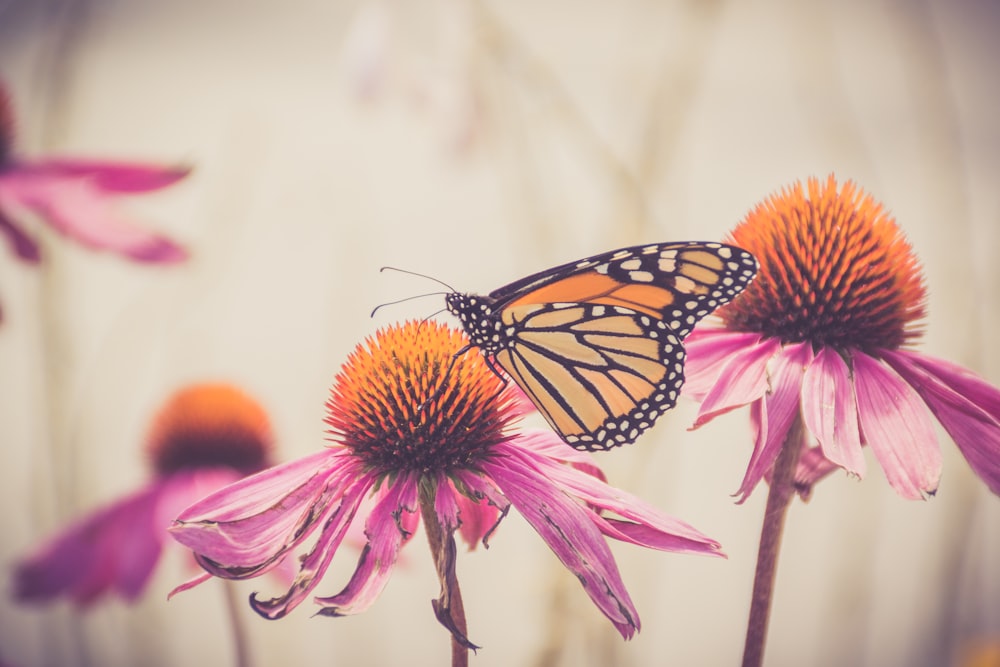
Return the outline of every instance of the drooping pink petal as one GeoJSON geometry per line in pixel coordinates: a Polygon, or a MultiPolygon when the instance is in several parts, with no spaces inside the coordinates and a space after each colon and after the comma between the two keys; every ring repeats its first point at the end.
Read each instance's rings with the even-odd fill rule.
{"type": "Polygon", "coordinates": [[[825,457],[820,446],[814,447],[803,447],[793,481],[796,491],[803,500],[808,500],[811,494],[812,487],[819,481],[834,471],[841,469],[839,465],[834,463],[825,457]]]}
{"type": "Polygon", "coordinates": [[[834,348],[822,347],[806,370],[803,378],[801,403],[803,420],[807,429],[819,442],[825,457],[861,478],[866,470],[857,415],[857,406],[850,370],[841,355],[834,348]]]}
{"type": "Polygon", "coordinates": [[[936,491],[941,470],[941,456],[931,420],[918,394],[898,375],[877,360],[859,351],[855,351],[852,357],[860,427],[865,441],[871,448],[892,487],[905,498],[920,499],[936,491]]]}
{"type": "Polygon", "coordinates": [[[35,212],[53,228],[89,248],[116,252],[137,261],[155,263],[171,263],[184,260],[187,255],[183,248],[165,236],[139,227],[113,206],[109,197],[87,180],[25,175],[6,173],[0,179],[0,201],[16,201],[18,206],[35,212]]]}
{"type": "Polygon", "coordinates": [[[160,486],[154,485],[143,489],[85,517],[70,526],[16,566],[14,576],[15,597],[23,601],[41,602],[64,596],[81,606],[90,604],[106,593],[114,591],[129,601],[135,600],[144,589],[159,558],[165,530],[154,521],[160,486]]]}
{"type": "Polygon", "coordinates": [[[87,181],[99,190],[114,193],[139,193],[159,190],[174,184],[186,177],[191,171],[190,166],[166,166],[145,163],[75,158],[49,158],[42,161],[19,161],[14,168],[25,175],[47,178],[72,179],[82,179],[87,181]]]}
{"type": "MultiPolygon", "coordinates": [[[[474,529],[470,529],[468,537],[463,532],[463,537],[469,542],[473,538],[480,540],[488,549],[488,540],[505,516],[509,509],[510,503],[494,485],[477,473],[459,470],[452,473],[453,477],[461,484],[465,492],[480,500],[478,506],[489,506],[494,513],[492,524],[487,525],[482,519],[486,516],[485,511],[479,509],[480,514],[474,529]]],[[[465,508],[464,500],[459,500],[461,507],[465,508]]],[[[469,505],[473,503],[472,499],[468,501],[469,505]]]]}
{"type": "MultiPolygon", "coordinates": [[[[365,530],[369,540],[363,550],[354,573],[346,587],[334,596],[313,598],[321,608],[318,614],[328,616],[341,616],[360,613],[368,609],[385,587],[404,543],[412,535],[404,530],[400,517],[407,514],[412,515],[417,514],[417,483],[414,474],[403,474],[396,480],[368,517],[365,530]]],[[[442,481],[439,488],[451,488],[442,481]]],[[[455,518],[457,521],[457,507],[455,507],[455,518]]]]}
{"type": "Polygon", "coordinates": [[[323,512],[327,518],[324,522],[318,538],[310,550],[300,558],[299,572],[286,593],[277,597],[265,600],[258,598],[256,592],[250,596],[250,605],[259,615],[271,620],[282,618],[299,605],[321,580],[348,531],[363,497],[371,490],[375,477],[369,473],[355,477],[331,505],[333,509],[323,512]]]}
{"type": "Polygon", "coordinates": [[[357,462],[353,457],[340,455],[339,450],[327,449],[298,460],[266,470],[241,480],[207,497],[183,511],[169,531],[175,539],[201,556],[203,566],[218,576],[241,578],[258,574],[273,568],[285,554],[308,537],[340,503],[340,496],[360,473],[357,462]],[[206,565],[204,558],[214,563],[206,565]]]}
{"type": "Polygon", "coordinates": [[[908,367],[918,367],[944,384],[995,419],[1000,421],[1000,390],[969,370],[946,360],[915,352],[899,349],[886,355],[887,360],[902,361],[908,367]]]}
{"type": "Polygon", "coordinates": [[[754,449],[745,476],[737,493],[739,503],[744,502],[759,482],[772,467],[799,412],[803,373],[813,357],[810,343],[798,343],[785,346],[780,354],[773,361],[770,376],[770,390],[751,406],[751,416],[756,425],[756,435],[754,449]]]}
{"type": "Polygon", "coordinates": [[[712,387],[716,384],[721,373],[733,354],[739,350],[756,345],[761,337],[756,333],[738,333],[722,328],[703,326],[697,326],[684,341],[684,346],[687,353],[685,364],[685,384],[682,389],[682,393],[698,401],[702,400],[712,387]]]}
{"type": "Polygon", "coordinates": [[[900,376],[916,390],[954,441],[972,468],[994,493],[1000,495],[1000,421],[984,405],[995,409],[1000,403],[1000,391],[967,372],[949,363],[940,364],[938,360],[907,351],[885,352],[885,359],[900,376]],[[981,400],[983,405],[977,404],[971,397],[981,400]]]}
{"type": "MultiPolygon", "coordinates": [[[[604,481],[574,467],[546,458],[538,458],[533,463],[539,474],[594,508],[612,511],[628,521],[606,519],[593,511],[591,518],[606,535],[624,541],[661,550],[719,555],[720,544],[685,523],[668,515],[636,496],[618,488],[612,487],[604,481]]],[[[550,432],[548,438],[563,442],[550,432]]],[[[521,445],[518,438],[511,446],[521,445]]],[[[568,449],[573,449],[567,445],[561,444],[568,449]]]]}
{"type": "Polygon", "coordinates": [[[624,638],[631,638],[640,628],[639,617],[624,585],[611,552],[587,509],[557,489],[537,471],[534,465],[534,457],[522,449],[505,443],[496,448],[506,454],[483,462],[484,471],[550,547],[563,564],[575,574],[592,600],[617,628],[624,638]]]}
{"type": "Polygon", "coordinates": [[[0,235],[6,236],[9,244],[15,255],[26,262],[34,264],[39,262],[41,256],[39,247],[36,241],[10,219],[3,209],[3,203],[0,199],[0,235]]]}
{"type": "Polygon", "coordinates": [[[696,429],[717,416],[760,399],[768,389],[767,369],[769,361],[781,351],[781,343],[776,339],[768,338],[757,344],[736,350],[729,358],[729,363],[724,366],[715,383],[706,395],[699,409],[699,413],[691,429],[696,429]]]}
{"type": "Polygon", "coordinates": [[[455,494],[460,522],[458,530],[463,540],[471,551],[492,531],[500,517],[500,510],[488,502],[478,502],[461,494],[455,494]]]}

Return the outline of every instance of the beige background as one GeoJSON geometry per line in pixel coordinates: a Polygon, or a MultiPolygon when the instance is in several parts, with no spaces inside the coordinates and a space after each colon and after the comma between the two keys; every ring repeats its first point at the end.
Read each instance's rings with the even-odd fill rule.
{"type": "MultiPolygon", "coordinates": [[[[305,455],[323,445],[323,404],[331,379],[351,347],[381,324],[429,315],[441,301],[416,301],[367,317],[374,304],[435,289],[420,279],[377,272],[384,263],[430,273],[463,289],[485,292],[531,271],[620,245],[665,239],[718,238],[761,198],[796,179],[829,174],[855,179],[894,212],[924,262],[930,289],[927,352],[959,361],[999,384],[1000,169],[998,8],[994,2],[727,2],[415,1],[394,3],[105,0],[0,2],[0,71],[16,97],[22,151],[189,161],[197,170],[181,186],[127,203],[135,214],[188,243],[194,254],[187,266],[153,268],[92,254],[47,234],[42,269],[0,261],[0,294],[6,320],[0,328],[0,560],[5,566],[67,519],[140,485],[146,476],[140,446],[151,411],[178,383],[207,378],[239,381],[273,413],[284,459],[305,455]]],[[[475,665],[730,665],[739,661],[764,490],[739,507],[731,500],[751,451],[745,410],[688,434],[695,407],[686,402],[633,447],[600,458],[612,480],[722,541],[729,561],[614,547],[645,629],[625,644],[519,516],[510,516],[489,550],[462,555],[459,562],[472,639],[483,645],[475,665]]],[[[897,499],[872,460],[863,483],[839,474],[790,511],[768,651],[770,665],[947,665],[969,640],[1000,637],[1000,502],[981,485],[945,436],[944,472],[938,497],[924,503],[897,499]]],[[[220,589],[210,584],[165,604],[165,592],[186,576],[175,554],[156,575],[150,594],[134,608],[113,600],[80,617],[64,605],[34,611],[0,600],[0,663],[19,666],[232,664],[220,589]]],[[[313,619],[308,604],[281,622],[264,622],[245,610],[258,665],[445,664],[449,647],[429,608],[438,586],[421,537],[372,610],[354,619],[313,619]]],[[[318,593],[339,591],[356,558],[345,551],[318,593]]],[[[265,582],[240,586],[239,595],[277,589],[265,582]]]]}

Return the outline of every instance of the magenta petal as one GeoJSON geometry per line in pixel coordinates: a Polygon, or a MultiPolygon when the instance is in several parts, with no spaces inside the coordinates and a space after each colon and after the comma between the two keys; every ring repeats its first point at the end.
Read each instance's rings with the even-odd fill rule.
{"type": "MultiPolygon", "coordinates": [[[[995,419],[1000,421],[1000,390],[969,370],[951,362],[926,355],[903,350],[898,350],[885,355],[888,362],[901,361],[909,368],[918,368],[941,382],[995,419]]],[[[920,383],[910,383],[918,388],[920,383]]]]}
{"type": "Polygon", "coordinates": [[[0,234],[5,235],[12,249],[17,256],[26,262],[34,264],[40,262],[41,254],[37,242],[33,239],[17,225],[13,221],[9,219],[2,208],[2,202],[0,202],[0,234]]]}
{"type": "MultiPolygon", "coordinates": [[[[313,600],[321,606],[320,615],[339,616],[360,613],[368,609],[383,590],[388,581],[402,545],[411,535],[404,528],[400,517],[407,514],[414,516],[417,512],[417,484],[412,475],[403,475],[396,480],[368,517],[365,531],[368,536],[368,542],[361,555],[356,569],[346,587],[336,595],[327,597],[317,597],[313,600]]],[[[457,522],[457,507],[453,498],[436,501],[435,507],[454,514],[452,518],[457,522]]],[[[452,495],[450,484],[441,479],[438,486],[438,498],[452,495]]]]}
{"type": "Polygon", "coordinates": [[[698,415],[691,429],[698,428],[719,415],[760,399],[768,389],[767,366],[772,357],[781,352],[781,344],[777,339],[769,338],[757,344],[737,349],[732,355],[701,404],[698,415]]]}
{"type": "Polygon", "coordinates": [[[755,446],[745,476],[737,493],[740,503],[744,502],[759,482],[772,467],[799,412],[803,372],[812,359],[811,345],[807,343],[786,345],[779,355],[775,357],[770,378],[770,391],[752,405],[751,414],[756,423],[755,446]]]}
{"type": "Polygon", "coordinates": [[[8,200],[14,198],[20,206],[33,210],[56,230],[91,249],[113,251],[140,262],[159,263],[171,263],[184,260],[187,255],[184,249],[165,236],[141,228],[112,206],[110,198],[85,180],[68,180],[56,178],[29,178],[22,174],[13,175],[6,174],[0,187],[4,188],[3,199],[8,200]]]}
{"type": "Polygon", "coordinates": [[[862,435],[879,462],[891,486],[902,496],[911,499],[920,499],[936,490],[941,470],[941,456],[932,424],[926,408],[915,391],[898,375],[877,360],[861,352],[854,352],[853,357],[854,378],[862,435]]]}
{"type": "Polygon", "coordinates": [[[156,524],[154,519],[160,486],[152,486],[125,498],[74,523],[16,566],[14,577],[15,596],[22,601],[47,601],[63,595],[80,605],[87,605],[113,589],[129,601],[135,600],[144,589],[160,556],[164,534],[163,527],[156,524]]]}
{"type": "Polygon", "coordinates": [[[994,407],[1000,403],[1000,391],[967,372],[955,372],[955,366],[911,352],[898,351],[885,354],[886,361],[917,391],[951,437],[978,476],[985,482],[993,493],[1000,495],[1000,424],[995,415],[972,399],[979,399],[985,406],[994,407]]]}
{"type": "Polygon", "coordinates": [[[203,566],[217,576],[240,578],[256,575],[273,568],[284,554],[307,538],[341,502],[341,496],[360,474],[356,460],[333,449],[328,449],[298,460],[263,471],[224,488],[196,503],[182,512],[170,532],[175,539],[200,555],[203,566]]]}
{"type": "Polygon", "coordinates": [[[579,470],[575,467],[538,459],[534,464],[544,477],[596,509],[614,512],[628,521],[609,520],[594,512],[591,518],[606,535],[627,542],[666,551],[720,555],[720,544],[698,531],[688,524],[670,516],[638,497],[579,470]]]}
{"type": "Polygon", "coordinates": [[[860,477],[866,469],[859,429],[856,400],[848,366],[838,352],[825,346],[816,355],[804,374],[802,388],[802,413],[805,426],[818,441],[826,458],[860,477]]]}
{"type": "Polygon", "coordinates": [[[719,376],[733,354],[742,349],[756,345],[760,339],[760,335],[755,333],[742,333],[732,332],[727,329],[699,326],[685,339],[684,344],[687,355],[685,363],[685,384],[681,392],[697,401],[701,401],[718,380],[719,376]]]}
{"type": "Polygon", "coordinates": [[[535,468],[532,454],[508,444],[497,447],[507,452],[508,456],[498,457],[483,464],[484,471],[539,534],[565,566],[575,574],[592,600],[617,628],[624,638],[631,638],[640,626],[638,615],[625,587],[610,550],[592,519],[591,512],[559,490],[535,468]]]}
{"type": "Polygon", "coordinates": [[[796,490],[803,499],[808,499],[814,485],[834,471],[842,467],[832,462],[825,457],[820,447],[805,447],[800,455],[793,482],[796,490]]]}
{"type": "Polygon", "coordinates": [[[363,497],[370,491],[373,481],[371,475],[362,475],[346,488],[336,498],[337,502],[325,522],[318,538],[309,552],[300,557],[300,566],[298,574],[287,592],[277,597],[265,600],[260,600],[255,592],[250,598],[250,605],[259,615],[271,620],[282,618],[299,605],[316,586],[327,570],[336,552],[347,533],[363,497]]]}
{"type": "Polygon", "coordinates": [[[143,163],[67,158],[52,158],[37,162],[25,162],[18,164],[17,169],[23,173],[45,177],[52,177],[76,179],[85,178],[99,190],[117,193],[138,193],[158,190],[169,186],[185,178],[191,171],[190,167],[173,166],[169,167],[147,163],[143,163]]]}

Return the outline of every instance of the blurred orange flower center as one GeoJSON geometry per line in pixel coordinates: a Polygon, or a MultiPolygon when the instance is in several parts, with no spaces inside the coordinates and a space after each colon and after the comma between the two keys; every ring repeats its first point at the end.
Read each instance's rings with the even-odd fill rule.
{"type": "Polygon", "coordinates": [[[155,418],[147,443],[148,452],[158,474],[168,474],[183,469],[211,467],[228,467],[246,474],[268,467],[272,443],[272,435],[267,414],[254,400],[239,390],[226,384],[199,384],[181,390],[170,398],[155,418]]]}

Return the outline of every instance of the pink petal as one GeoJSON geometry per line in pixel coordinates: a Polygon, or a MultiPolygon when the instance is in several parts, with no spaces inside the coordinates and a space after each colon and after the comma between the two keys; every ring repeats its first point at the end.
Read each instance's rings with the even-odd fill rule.
{"type": "Polygon", "coordinates": [[[145,588],[159,558],[165,531],[154,521],[160,486],[154,485],[135,493],[89,515],[71,525],[17,565],[14,574],[15,597],[23,601],[43,602],[65,595],[81,607],[90,604],[106,593],[114,591],[129,601],[135,600],[145,588]]]}
{"type": "MultiPolygon", "coordinates": [[[[481,540],[485,547],[489,547],[488,540],[506,515],[509,509],[510,503],[494,485],[480,475],[469,471],[455,471],[454,476],[456,480],[460,482],[465,491],[478,500],[477,507],[488,506],[494,517],[491,525],[486,525],[485,520],[487,510],[479,510],[480,516],[475,519],[477,525],[469,530],[467,535],[463,531],[463,537],[468,541],[475,535],[476,539],[481,540]]],[[[474,503],[471,499],[467,501],[470,504],[474,503]]],[[[460,500],[460,504],[466,501],[460,500]]]]}
{"type": "Polygon", "coordinates": [[[640,627],[638,615],[623,583],[613,557],[600,532],[592,520],[592,513],[557,488],[539,472],[530,453],[506,443],[497,448],[508,455],[495,457],[483,464],[484,471],[539,534],[565,566],[575,574],[592,600],[617,628],[624,638],[631,638],[640,627]]]}
{"type": "Polygon", "coordinates": [[[819,442],[825,457],[859,477],[863,476],[866,467],[863,453],[857,414],[857,406],[849,368],[838,352],[831,348],[822,347],[804,373],[802,389],[802,414],[806,428],[819,442]]]}
{"type": "Polygon", "coordinates": [[[606,535],[631,543],[667,551],[719,555],[720,544],[704,535],[686,523],[664,513],[640,498],[577,469],[572,466],[545,460],[537,460],[533,463],[544,477],[594,508],[611,511],[630,521],[607,520],[594,511],[592,518],[606,535]]]}
{"type": "Polygon", "coordinates": [[[117,193],[139,193],[153,191],[165,188],[185,178],[191,171],[190,167],[175,166],[167,167],[156,164],[71,158],[50,158],[43,161],[18,163],[16,168],[22,173],[42,177],[52,177],[60,179],[85,179],[99,190],[117,193]]]}
{"type": "Polygon", "coordinates": [[[940,381],[997,420],[1000,420],[1000,390],[969,370],[951,362],[926,355],[904,350],[897,350],[886,355],[887,360],[901,360],[908,367],[920,368],[926,373],[940,381]]]}
{"type": "Polygon", "coordinates": [[[820,447],[804,447],[801,453],[794,479],[795,489],[803,500],[808,500],[813,486],[834,471],[842,467],[832,462],[825,457],[820,447]]]}
{"type": "Polygon", "coordinates": [[[772,467],[799,413],[803,372],[812,360],[812,352],[810,343],[799,343],[785,346],[780,354],[775,357],[770,380],[770,390],[758,401],[751,405],[751,416],[756,426],[755,446],[745,476],[737,493],[740,503],[744,502],[762,478],[772,467]]]}
{"type": "MultiPolygon", "coordinates": [[[[387,583],[402,546],[413,535],[405,530],[399,517],[403,515],[417,515],[417,483],[414,475],[401,475],[395,482],[368,517],[365,531],[369,538],[353,575],[346,587],[336,595],[327,597],[317,597],[313,600],[323,608],[317,614],[328,616],[341,616],[360,613],[368,609],[375,601],[387,583]]],[[[450,495],[450,485],[440,479],[438,497],[450,495]]],[[[453,508],[457,521],[457,506],[446,500],[442,503],[453,508]]]]}
{"type": "Polygon", "coordinates": [[[112,206],[109,196],[86,180],[51,177],[28,177],[23,174],[7,174],[0,183],[0,200],[15,200],[19,206],[33,210],[55,229],[88,248],[113,251],[140,262],[159,263],[172,263],[186,259],[186,253],[181,247],[165,236],[141,228],[112,206]]]}
{"type": "Polygon", "coordinates": [[[341,493],[360,476],[356,459],[331,448],[293,462],[268,469],[239,481],[207,497],[183,511],[169,531],[174,538],[203,557],[202,564],[214,574],[234,578],[255,576],[274,567],[285,553],[305,540],[331,513],[338,511],[341,493]],[[205,564],[205,557],[217,566],[205,564]]]}
{"type": "Polygon", "coordinates": [[[260,615],[271,620],[283,617],[299,605],[321,580],[345,536],[363,498],[370,490],[374,481],[374,475],[369,473],[361,476],[355,476],[352,483],[344,489],[342,494],[337,494],[333,510],[323,514],[328,516],[317,540],[309,552],[300,557],[300,565],[299,572],[288,591],[283,595],[266,600],[260,600],[255,592],[250,598],[250,605],[260,615]]]}
{"type": "Polygon", "coordinates": [[[34,264],[40,262],[40,250],[36,241],[29,236],[5,214],[0,200],[0,233],[6,236],[11,247],[16,256],[25,261],[34,264]]]}
{"type": "Polygon", "coordinates": [[[990,410],[1000,404],[1000,391],[964,370],[947,363],[912,352],[899,350],[885,353],[885,359],[920,395],[956,444],[977,475],[984,480],[993,493],[1000,495],[1000,423],[990,410]]]}
{"type": "Polygon", "coordinates": [[[735,350],[714,384],[705,397],[700,407],[698,415],[691,429],[696,429],[717,416],[760,399],[768,389],[767,366],[772,357],[781,352],[781,344],[777,339],[767,338],[762,342],[735,350]]]}
{"type": "Polygon", "coordinates": [[[941,455],[937,444],[933,426],[926,409],[916,392],[902,379],[879,361],[861,352],[854,352],[853,357],[854,380],[857,398],[859,419],[863,436],[878,460],[891,486],[905,498],[920,499],[936,490],[941,471],[941,455]]]}
{"type": "Polygon", "coordinates": [[[699,326],[684,340],[684,347],[687,353],[685,364],[685,384],[682,390],[684,394],[698,401],[703,400],[705,396],[716,383],[724,368],[734,353],[745,348],[755,346],[761,338],[760,334],[731,332],[727,329],[699,326]]]}

